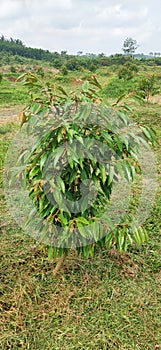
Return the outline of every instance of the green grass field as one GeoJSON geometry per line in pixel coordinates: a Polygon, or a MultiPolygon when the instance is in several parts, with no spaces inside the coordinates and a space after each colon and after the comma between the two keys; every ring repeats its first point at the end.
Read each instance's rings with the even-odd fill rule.
{"type": "MultiPolygon", "coordinates": [[[[155,150],[156,160],[158,171],[158,191],[152,211],[145,224],[149,235],[149,242],[140,246],[132,246],[127,253],[119,253],[113,249],[109,252],[105,250],[98,251],[94,259],[84,260],[77,256],[74,251],[67,258],[63,267],[57,276],[53,278],[54,261],[49,261],[47,257],[47,249],[41,246],[35,241],[24,233],[17,225],[11,215],[5,201],[5,196],[3,188],[3,165],[8,146],[19,127],[15,117],[11,116],[20,110],[20,104],[24,104],[25,91],[22,92],[20,86],[15,89],[4,80],[1,94],[0,123],[0,162],[1,166],[0,175],[0,225],[1,249],[0,272],[1,276],[0,289],[0,349],[5,350],[10,349],[39,350],[161,350],[161,344],[161,154],[160,150],[161,142],[161,96],[159,102],[146,104],[137,107],[138,111],[138,119],[143,121],[152,126],[156,130],[159,143],[155,150]],[[9,107],[15,105],[14,109],[9,107]],[[19,99],[19,92],[22,99],[19,99]]],[[[107,84],[103,74],[102,83],[107,84]]]]}

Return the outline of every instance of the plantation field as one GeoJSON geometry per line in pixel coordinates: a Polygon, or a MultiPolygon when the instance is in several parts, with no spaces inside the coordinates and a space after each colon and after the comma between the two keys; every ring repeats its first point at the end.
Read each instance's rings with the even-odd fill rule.
{"type": "MultiPolygon", "coordinates": [[[[5,195],[3,187],[3,180],[4,162],[7,150],[10,143],[20,126],[17,115],[26,103],[26,90],[15,82],[9,82],[5,76],[1,84],[0,107],[0,208],[0,231],[1,243],[0,272],[1,276],[0,289],[0,346],[2,350],[12,349],[35,350],[64,350],[68,349],[93,350],[161,350],[161,344],[161,191],[161,95],[150,97],[149,103],[145,102],[135,106],[137,113],[136,119],[154,127],[157,134],[158,144],[154,149],[158,173],[158,188],[155,202],[150,215],[145,224],[149,237],[149,242],[139,246],[134,245],[130,247],[127,253],[118,253],[114,248],[110,251],[98,249],[96,257],[84,260],[73,251],[67,258],[62,268],[57,276],[53,277],[53,269],[56,263],[48,259],[46,248],[40,245],[18,227],[11,215],[5,201],[5,195]]],[[[80,83],[79,78],[83,81],[88,74],[83,72],[80,78],[78,74],[71,72],[68,77],[58,76],[58,80],[68,90],[70,85],[75,89],[80,83]]],[[[109,69],[96,72],[100,77],[100,81],[104,88],[108,87],[108,83],[115,73],[109,69]]],[[[109,98],[114,99],[112,93],[109,98]]]]}

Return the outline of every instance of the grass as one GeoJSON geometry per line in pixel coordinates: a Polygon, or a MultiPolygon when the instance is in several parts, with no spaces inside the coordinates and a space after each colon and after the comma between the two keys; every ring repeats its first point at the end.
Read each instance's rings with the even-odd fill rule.
{"type": "MultiPolygon", "coordinates": [[[[12,349],[35,350],[64,350],[68,349],[95,350],[161,350],[161,338],[160,334],[161,324],[161,243],[160,235],[161,231],[160,219],[161,215],[161,188],[159,184],[157,194],[153,209],[145,224],[149,234],[149,243],[138,246],[132,246],[126,254],[119,254],[114,249],[109,252],[98,250],[96,257],[92,259],[84,260],[73,252],[68,256],[63,268],[57,276],[53,278],[53,269],[56,263],[47,259],[47,249],[36,242],[19,228],[10,214],[6,205],[3,188],[1,170],[0,177],[0,204],[1,208],[0,219],[1,250],[0,269],[1,274],[0,295],[0,346],[2,350],[12,349]]],[[[157,130],[158,137],[161,141],[161,106],[154,104],[145,104],[139,108],[139,120],[145,121],[157,130]]],[[[8,146],[18,126],[9,121],[0,126],[0,156],[2,168],[8,146]]],[[[158,182],[161,183],[161,163],[160,144],[155,148],[158,170],[158,182]]]]}
{"type": "Polygon", "coordinates": [[[7,123],[7,125],[3,125],[1,126],[0,124],[0,135],[8,134],[9,132],[13,132],[15,129],[15,125],[12,123],[7,123]]]}
{"type": "Polygon", "coordinates": [[[40,249],[34,242],[23,235],[11,221],[7,224],[7,231],[5,235],[6,228],[3,228],[3,236],[7,237],[2,239],[3,269],[1,300],[1,326],[2,330],[1,341],[1,349],[123,349],[154,349],[160,342],[160,286],[161,278],[159,268],[153,268],[154,261],[158,259],[156,255],[158,246],[145,246],[126,255],[119,255],[113,252],[108,256],[106,251],[97,254],[96,259],[84,261],[73,256],[68,257],[64,270],[56,279],[52,278],[53,263],[47,260],[45,251],[40,249]],[[152,260],[147,261],[150,252],[152,260]]]}
{"type": "MultiPolygon", "coordinates": [[[[27,102],[27,95],[26,91],[24,87],[20,86],[21,85],[15,82],[17,81],[11,82],[7,80],[7,77],[6,77],[2,79],[0,93],[0,106],[3,107],[8,107],[18,105],[20,104],[21,105],[27,102]]],[[[16,77],[15,78],[16,80],[16,77]]]]}

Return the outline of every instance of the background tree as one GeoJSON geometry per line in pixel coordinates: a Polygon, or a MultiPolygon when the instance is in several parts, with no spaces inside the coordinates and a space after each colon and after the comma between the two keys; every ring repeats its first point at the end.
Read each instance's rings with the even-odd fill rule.
{"type": "Polygon", "coordinates": [[[61,71],[62,75],[65,75],[63,76],[68,75],[68,70],[65,64],[61,67],[61,71]]]}
{"type": "Polygon", "coordinates": [[[133,55],[138,47],[137,41],[136,40],[131,38],[132,37],[127,37],[129,38],[126,38],[123,44],[123,48],[122,49],[125,55],[132,56],[133,56],[133,55]]]}
{"type": "Polygon", "coordinates": [[[159,88],[156,83],[156,79],[154,75],[153,75],[149,77],[145,77],[140,80],[139,86],[139,90],[142,97],[147,100],[148,103],[150,96],[153,96],[159,93],[159,88]]]}

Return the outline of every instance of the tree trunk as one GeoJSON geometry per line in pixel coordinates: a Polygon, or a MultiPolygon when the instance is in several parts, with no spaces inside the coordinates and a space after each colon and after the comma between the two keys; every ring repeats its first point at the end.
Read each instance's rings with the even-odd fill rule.
{"type": "Polygon", "coordinates": [[[64,262],[66,258],[67,254],[65,252],[60,259],[59,257],[58,263],[57,261],[56,267],[55,267],[53,272],[53,276],[56,276],[64,262]]]}

